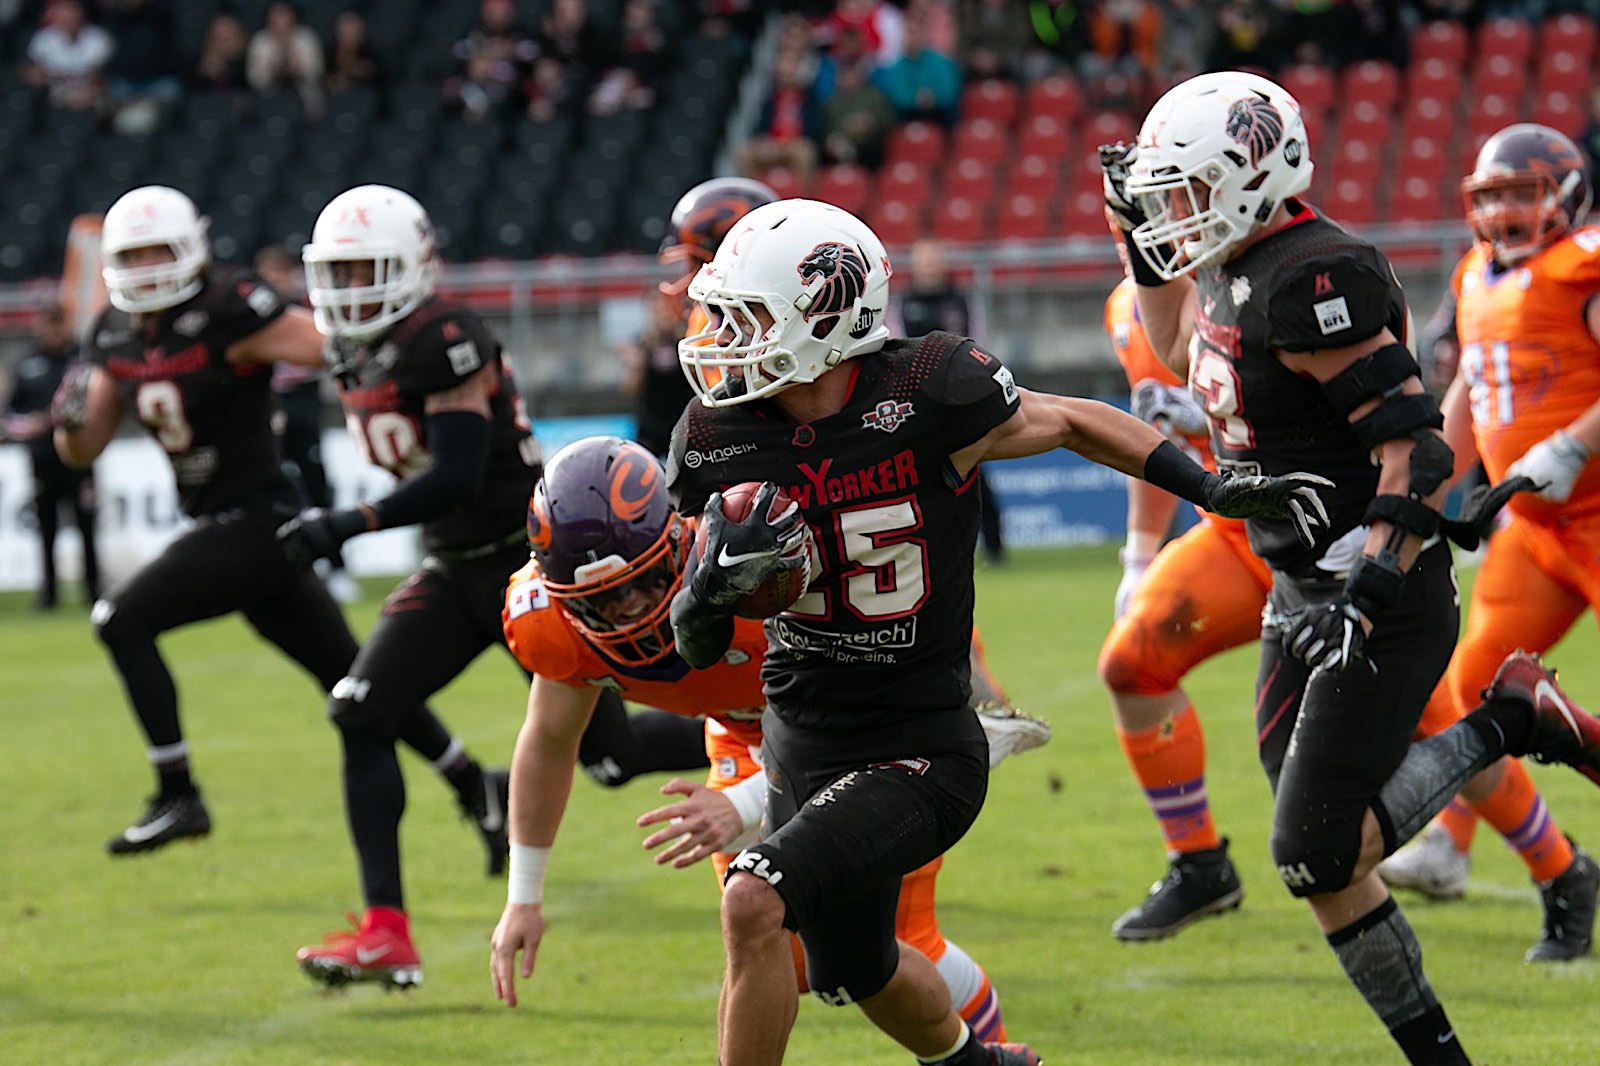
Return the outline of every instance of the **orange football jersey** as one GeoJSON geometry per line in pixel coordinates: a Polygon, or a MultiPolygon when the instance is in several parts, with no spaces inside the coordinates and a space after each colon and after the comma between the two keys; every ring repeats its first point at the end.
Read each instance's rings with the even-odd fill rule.
{"type": "Polygon", "coordinates": [[[625,667],[601,656],[549,596],[533,559],[511,576],[502,617],[508,647],[525,668],[546,679],[574,685],[609,689],[630,700],[681,715],[714,717],[746,745],[759,746],[761,739],[759,717],[765,705],[759,674],[767,645],[761,620],[735,618],[735,639],[719,664],[703,670],[692,670],[675,655],[648,667],[625,667]]]}
{"type": "MultiPolygon", "coordinates": [[[[1509,466],[1537,442],[1569,424],[1600,397],[1600,347],[1585,325],[1585,304],[1600,291],[1600,226],[1576,230],[1518,267],[1491,276],[1489,250],[1479,243],[1460,261],[1450,282],[1457,299],[1456,320],[1461,349],[1460,366],[1468,384],[1476,447],[1492,480],[1499,481],[1509,466]]],[[[1557,516],[1600,512],[1600,464],[1588,464],[1566,504],[1553,504],[1526,493],[1514,496],[1509,505],[1514,513],[1547,523],[1557,516]]]]}

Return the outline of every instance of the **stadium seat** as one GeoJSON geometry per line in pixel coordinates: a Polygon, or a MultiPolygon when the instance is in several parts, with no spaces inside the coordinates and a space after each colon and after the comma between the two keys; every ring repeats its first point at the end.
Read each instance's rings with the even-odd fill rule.
{"type": "Polygon", "coordinates": [[[1469,137],[1486,136],[1517,120],[1517,109],[1511,97],[1494,94],[1488,94],[1480,96],[1475,96],[1468,112],[1466,128],[1469,137]]]}
{"type": "Polygon", "coordinates": [[[1594,21],[1574,13],[1566,13],[1546,19],[1541,28],[1540,39],[1540,52],[1569,51],[1578,56],[1585,62],[1592,58],[1596,42],[1597,28],[1594,21]]]}
{"type": "Polygon", "coordinates": [[[1489,57],[1475,65],[1472,76],[1472,91],[1474,95],[1501,95],[1516,99],[1525,92],[1528,80],[1526,64],[1503,55],[1489,57]]]}
{"type": "Polygon", "coordinates": [[[1535,104],[1531,120],[1549,126],[1571,137],[1576,137],[1585,126],[1586,117],[1573,94],[1562,91],[1550,91],[1541,94],[1535,104]]]}
{"type": "Polygon", "coordinates": [[[1424,23],[1411,37],[1411,61],[1413,65],[1426,60],[1435,58],[1458,67],[1466,61],[1469,50],[1467,31],[1457,22],[1437,20],[1424,23]]]}
{"type": "Polygon", "coordinates": [[[953,242],[973,242],[983,240],[986,235],[986,222],[982,203],[957,197],[941,199],[935,210],[933,221],[933,233],[942,240],[953,242]]]}
{"type": "MultiPolygon", "coordinates": [[[[1392,65],[1377,60],[1366,60],[1347,67],[1343,75],[1339,97],[1344,108],[1348,108],[1358,101],[1367,99],[1381,108],[1392,108],[1399,91],[1399,74],[1392,65]]],[[[1421,64],[1413,63],[1413,70],[1421,64]]]]}
{"type": "Polygon", "coordinates": [[[1303,112],[1324,111],[1334,103],[1335,90],[1333,73],[1329,67],[1312,63],[1300,63],[1292,66],[1282,73],[1281,83],[1300,104],[1303,112]]]}
{"type": "Polygon", "coordinates": [[[1332,175],[1336,182],[1349,179],[1368,185],[1376,183],[1380,173],[1380,161],[1377,148],[1373,143],[1361,140],[1341,139],[1334,162],[1332,175]]]}
{"type": "Polygon", "coordinates": [[[1037,155],[1024,155],[1017,159],[1009,169],[1005,188],[1009,195],[1020,195],[1049,200],[1054,200],[1060,193],[1060,167],[1057,160],[1037,155]]]}
{"type": "Polygon", "coordinates": [[[930,198],[931,186],[926,169],[914,163],[902,161],[882,168],[878,176],[876,198],[880,201],[898,201],[920,208],[930,198]]]}
{"type": "Polygon", "coordinates": [[[945,198],[964,199],[980,204],[986,203],[992,198],[996,183],[996,164],[992,161],[966,157],[960,159],[944,175],[942,193],[945,198]]]}
{"type": "Polygon", "coordinates": [[[943,130],[935,124],[924,121],[913,121],[899,126],[892,130],[886,142],[885,157],[887,163],[904,161],[930,168],[940,163],[943,155],[945,138],[943,130]]]}
{"type": "Polygon", "coordinates": [[[1392,131],[1392,123],[1389,110],[1372,101],[1363,99],[1353,103],[1340,114],[1338,120],[1338,136],[1342,141],[1355,140],[1379,144],[1389,139],[1392,131]]]}
{"type": "Polygon", "coordinates": [[[1387,218],[1396,222],[1430,222],[1453,217],[1456,213],[1455,204],[1442,196],[1440,182],[1414,175],[1405,178],[1392,192],[1387,218]]]}
{"type": "Polygon", "coordinates": [[[1398,173],[1407,178],[1415,176],[1423,178],[1436,185],[1446,177],[1447,164],[1441,140],[1426,136],[1415,136],[1403,141],[1399,159],[1398,173]]]}
{"type": "Polygon", "coordinates": [[[869,212],[869,223],[885,245],[891,248],[904,247],[923,235],[922,212],[919,206],[899,200],[883,200],[878,202],[875,209],[869,212]]]}
{"type": "Polygon", "coordinates": [[[1060,118],[1042,113],[1025,120],[1018,135],[1016,150],[1019,154],[1042,156],[1054,159],[1061,159],[1069,153],[1071,146],[1070,133],[1068,123],[1060,118]]]}
{"type": "Polygon", "coordinates": [[[1011,124],[1018,111],[1018,91],[1013,83],[995,79],[986,79],[968,85],[961,94],[958,113],[963,121],[981,118],[988,119],[1003,127],[1011,124]]]}
{"type": "Polygon", "coordinates": [[[1366,182],[1350,178],[1342,178],[1334,181],[1325,198],[1323,206],[1330,218],[1339,223],[1361,225],[1372,222],[1376,216],[1376,206],[1372,186],[1366,182]]]}
{"type": "Polygon", "coordinates": [[[1009,150],[1009,142],[1004,128],[990,120],[981,118],[960,123],[953,134],[949,154],[956,159],[976,159],[992,164],[997,163],[1006,156],[1009,150]]]}
{"type": "Polygon", "coordinates": [[[1452,108],[1433,96],[1422,96],[1413,99],[1409,102],[1403,117],[1401,127],[1401,136],[1406,141],[1427,137],[1443,145],[1453,138],[1457,127],[1457,120],[1452,108]]]}
{"type": "Polygon", "coordinates": [[[1535,93],[1561,92],[1576,98],[1581,98],[1587,94],[1592,81],[1588,59],[1571,50],[1557,50],[1542,54],[1537,69],[1535,80],[1535,93]]]}
{"type": "Polygon", "coordinates": [[[1097,192],[1078,191],[1069,195],[1062,207],[1058,232],[1067,236],[1085,236],[1106,239],[1108,234],[1103,195],[1097,192]]]}
{"type": "Polygon", "coordinates": [[[1078,118],[1082,110],[1082,93],[1076,81],[1067,74],[1055,73],[1041,78],[1029,85],[1024,98],[1023,114],[1025,119],[1040,115],[1048,115],[1069,124],[1078,118]]]}
{"type": "Polygon", "coordinates": [[[1476,41],[1477,62],[1481,64],[1492,57],[1504,57],[1519,65],[1526,65],[1533,51],[1534,37],[1531,24],[1522,18],[1498,17],[1485,21],[1478,30],[1476,41]]]}
{"type": "Polygon", "coordinates": [[[1121,142],[1132,143],[1137,137],[1138,123],[1126,111],[1103,111],[1095,114],[1083,125],[1083,142],[1091,146],[1121,142]]]}
{"type": "Polygon", "coordinates": [[[859,216],[862,211],[868,195],[867,175],[864,169],[856,165],[836,164],[821,171],[811,193],[815,199],[833,204],[859,216]]]}
{"type": "Polygon", "coordinates": [[[760,176],[760,180],[773,189],[780,199],[787,199],[806,195],[807,190],[799,174],[790,168],[776,167],[768,170],[760,176]]]}
{"type": "Polygon", "coordinates": [[[1020,194],[1013,194],[1004,197],[997,219],[995,237],[999,240],[1037,240],[1047,235],[1047,204],[1042,198],[1020,194]]]}
{"type": "Polygon", "coordinates": [[[1447,106],[1453,106],[1462,94],[1462,67],[1444,62],[1437,58],[1431,58],[1418,62],[1414,62],[1407,72],[1406,93],[1408,100],[1426,96],[1430,96],[1445,102],[1447,106]]]}

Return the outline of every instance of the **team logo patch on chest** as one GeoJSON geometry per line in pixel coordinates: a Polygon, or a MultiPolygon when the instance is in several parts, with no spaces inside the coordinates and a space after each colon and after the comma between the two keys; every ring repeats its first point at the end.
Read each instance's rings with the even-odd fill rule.
{"type": "Polygon", "coordinates": [[[863,428],[880,430],[886,433],[893,433],[908,419],[914,414],[914,406],[910,403],[887,399],[877,404],[875,408],[863,414],[863,428]]]}
{"type": "Polygon", "coordinates": [[[1234,279],[1230,286],[1230,297],[1235,309],[1241,306],[1249,300],[1252,290],[1252,286],[1248,277],[1240,276],[1234,279]]]}
{"type": "Polygon", "coordinates": [[[205,328],[209,320],[209,316],[205,311],[197,310],[191,310],[179,316],[174,320],[173,327],[174,331],[186,337],[195,337],[205,328]]]}

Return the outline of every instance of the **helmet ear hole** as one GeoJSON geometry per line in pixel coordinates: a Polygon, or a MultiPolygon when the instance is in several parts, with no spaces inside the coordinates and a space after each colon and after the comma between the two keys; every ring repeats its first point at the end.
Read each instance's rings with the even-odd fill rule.
{"type": "Polygon", "coordinates": [[[818,340],[823,340],[832,333],[840,320],[840,316],[835,314],[822,317],[815,322],[811,331],[812,337],[818,340]]]}

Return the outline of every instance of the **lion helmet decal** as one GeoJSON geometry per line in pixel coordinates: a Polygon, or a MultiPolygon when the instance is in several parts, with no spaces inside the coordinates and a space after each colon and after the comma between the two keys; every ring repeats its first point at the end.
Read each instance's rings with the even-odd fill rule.
{"type": "Polygon", "coordinates": [[[1249,149],[1251,166],[1259,166],[1262,159],[1276,147],[1282,138],[1284,126],[1283,118],[1277,107],[1268,100],[1255,96],[1248,96],[1233,103],[1228,109],[1226,133],[1235,141],[1249,149]]]}
{"type": "Polygon", "coordinates": [[[816,246],[796,267],[803,284],[808,288],[820,278],[823,286],[811,293],[811,299],[804,309],[804,317],[808,319],[820,315],[844,314],[852,310],[865,292],[869,267],[858,250],[840,242],[824,242],[816,246]]]}

